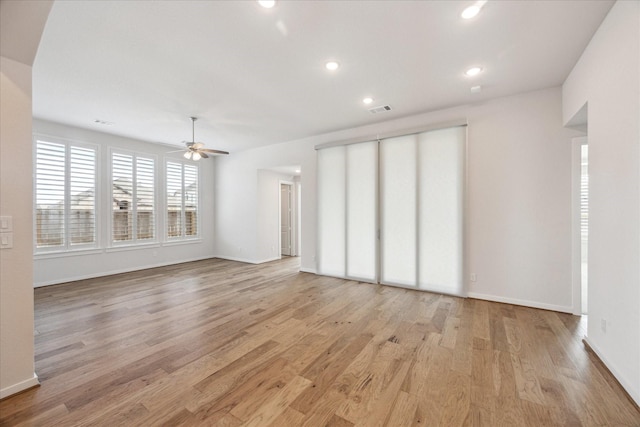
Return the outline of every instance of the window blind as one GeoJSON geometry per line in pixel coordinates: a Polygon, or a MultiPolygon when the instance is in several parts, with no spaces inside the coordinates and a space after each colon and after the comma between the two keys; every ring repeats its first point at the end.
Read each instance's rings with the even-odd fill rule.
{"type": "Polygon", "coordinates": [[[140,240],[152,240],[155,236],[155,182],[154,159],[131,154],[118,153],[114,152],[112,156],[112,238],[113,242],[125,242],[134,243],[140,240]]]}
{"type": "Polygon", "coordinates": [[[117,153],[112,153],[112,238],[113,242],[133,241],[133,206],[135,198],[134,191],[133,156],[117,153]]]}
{"type": "Polygon", "coordinates": [[[36,148],[36,248],[66,247],[65,232],[65,211],[66,203],[65,199],[66,191],[65,179],[66,151],[65,144],[37,141],[36,148]]]}
{"type": "Polygon", "coordinates": [[[153,158],[138,157],[136,159],[136,201],[135,205],[136,213],[136,221],[137,231],[136,236],[138,240],[151,240],[155,239],[155,162],[153,158]]]}
{"type": "Polygon", "coordinates": [[[167,236],[170,238],[181,238],[198,236],[199,212],[199,174],[197,165],[177,163],[178,162],[167,162],[166,167],[167,227],[167,236]]]}
{"type": "Polygon", "coordinates": [[[198,230],[198,167],[194,165],[190,165],[184,164],[184,188],[183,192],[184,196],[184,206],[185,224],[184,235],[189,236],[198,236],[198,230]]]}
{"type": "Polygon", "coordinates": [[[95,246],[96,242],[96,149],[71,143],[36,140],[35,186],[36,210],[36,250],[59,249],[82,246],[95,246]]]}
{"type": "Polygon", "coordinates": [[[69,218],[70,244],[75,245],[90,243],[96,242],[96,225],[95,227],[96,199],[95,193],[96,187],[96,154],[95,150],[76,146],[70,146],[69,180],[70,194],[69,218]]]}

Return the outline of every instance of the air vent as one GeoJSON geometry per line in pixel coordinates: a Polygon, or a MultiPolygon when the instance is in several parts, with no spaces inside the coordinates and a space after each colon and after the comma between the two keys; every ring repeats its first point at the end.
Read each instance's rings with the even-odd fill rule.
{"type": "Polygon", "coordinates": [[[388,111],[392,110],[390,109],[392,108],[388,105],[383,106],[376,107],[369,109],[369,111],[372,114],[376,114],[388,111]]]}

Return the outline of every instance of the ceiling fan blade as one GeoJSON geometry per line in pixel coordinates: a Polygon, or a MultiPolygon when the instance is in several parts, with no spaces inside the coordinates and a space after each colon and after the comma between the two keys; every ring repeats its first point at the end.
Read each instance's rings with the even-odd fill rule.
{"type": "Polygon", "coordinates": [[[202,148],[197,151],[202,152],[204,152],[212,154],[221,154],[228,155],[229,153],[230,152],[219,150],[202,148]]]}
{"type": "Polygon", "coordinates": [[[198,151],[198,152],[202,158],[209,158],[209,156],[205,153],[201,151],[198,151]]]}

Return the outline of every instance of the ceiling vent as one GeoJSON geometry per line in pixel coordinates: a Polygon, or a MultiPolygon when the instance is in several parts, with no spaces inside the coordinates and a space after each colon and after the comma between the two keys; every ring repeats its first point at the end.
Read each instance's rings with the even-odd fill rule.
{"type": "Polygon", "coordinates": [[[390,109],[392,108],[388,105],[384,105],[386,106],[381,106],[372,108],[368,110],[371,114],[376,114],[388,111],[392,110],[390,109]]]}

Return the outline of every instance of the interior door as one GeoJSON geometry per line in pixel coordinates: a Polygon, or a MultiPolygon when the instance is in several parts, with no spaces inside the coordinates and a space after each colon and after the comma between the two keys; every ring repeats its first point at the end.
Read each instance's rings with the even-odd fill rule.
{"type": "Polygon", "coordinates": [[[280,220],[281,242],[281,255],[292,256],[291,249],[291,222],[292,217],[291,212],[291,184],[280,184],[281,197],[280,220]]]}

